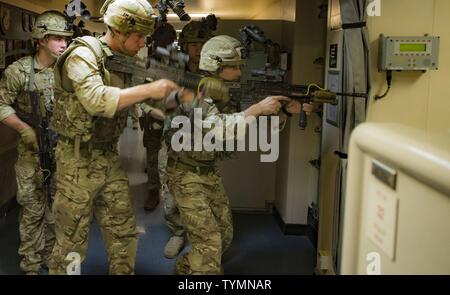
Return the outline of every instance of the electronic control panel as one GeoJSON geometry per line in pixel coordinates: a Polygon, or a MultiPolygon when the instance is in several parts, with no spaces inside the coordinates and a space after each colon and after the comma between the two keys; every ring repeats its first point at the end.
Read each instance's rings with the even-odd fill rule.
{"type": "Polygon", "coordinates": [[[439,63],[439,53],[440,37],[430,36],[404,37],[380,36],[380,44],[379,71],[385,71],[389,70],[396,71],[418,71],[437,70],[439,63]]]}

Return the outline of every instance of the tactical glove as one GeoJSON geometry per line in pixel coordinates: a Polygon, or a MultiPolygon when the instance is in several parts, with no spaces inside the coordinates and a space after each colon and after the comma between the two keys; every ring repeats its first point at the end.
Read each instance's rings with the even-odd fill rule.
{"type": "Polygon", "coordinates": [[[20,133],[22,141],[27,145],[32,147],[34,151],[39,151],[37,136],[35,132],[32,127],[28,127],[23,129],[18,133],[20,133]]]}

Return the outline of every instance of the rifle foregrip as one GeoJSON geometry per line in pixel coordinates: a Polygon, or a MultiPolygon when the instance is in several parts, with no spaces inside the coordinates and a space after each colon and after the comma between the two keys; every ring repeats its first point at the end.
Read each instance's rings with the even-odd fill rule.
{"type": "Polygon", "coordinates": [[[307,126],[307,116],[304,110],[303,109],[303,105],[301,106],[299,122],[299,127],[301,130],[305,130],[307,126]]]}

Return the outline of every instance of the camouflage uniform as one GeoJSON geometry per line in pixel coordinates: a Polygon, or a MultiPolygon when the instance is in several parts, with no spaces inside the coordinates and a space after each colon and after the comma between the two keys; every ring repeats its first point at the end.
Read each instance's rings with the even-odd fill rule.
{"type": "MultiPolygon", "coordinates": [[[[56,152],[56,159],[58,167],[57,176],[57,190],[53,207],[55,221],[56,243],[53,252],[55,267],[49,270],[51,274],[65,274],[69,261],[65,259],[70,252],[78,252],[84,261],[87,250],[89,229],[92,213],[96,217],[100,225],[109,260],[109,274],[133,274],[138,243],[136,226],[127,176],[120,164],[117,146],[119,138],[126,125],[129,109],[117,110],[121,88],[127,87],[122,74],[109,71],[104,66],[103,60],[113,53],[102,38],[84,37],[75,40],[58,61],[55,68],[56,102],[52,124],[60,135],[56,152]]],[[[147,1],[116,0],[106,1],[101,10],[106,25],[125,33],[135,31],[147,35],[152,25],[151,15],[153,11],[147,1]]]]}
{"type": "Polygon", "coordinates": [[[160,192],[162,182],[161,181],[160,173],[164,173],[159,170],[160,165],[158,157],[161,147],[163,127],[163,123],[155,119],[151,118],[150,112],[155,108],[146,104],[141,104],[142,114],[141,120],[144,133],[143,136],[143,144],[146,149],[147,154],[146,161],[147,161],[146,168],[148,178],[147,183],[147,187],[149,194],[148,198],[144,206],[145,210],[150,210],[157,206],[159,202],[160,192]]]}
{"type": "MultiPolygon", "coordinates": [[[[164,207],[164,215],[168,225],[171,230],[173,237],[185,237],[185,230],[181,221],[180,215],[176,205],[176,201],[167,188],[165,187],[163,181],[163,187],[162,196],[164,207]]],[[[178,43],[183,52],[187,43],[204,43],[210,39],[213,36],[211,31],[206,24],[198,21],[191,21],[185,26],[180,34],[180,37],[178,43]]],[[[170,258],[171,258],[168,252],[173,247],[177,247],[177,240],[172,240],[172,237],[167,244],[165,250],[165,255],[170,258]]],[[[164,144],[160,152],[161,157],[160,160],[167,162],[167,148],[164,144]]],[[[185,71],[190,71],[189,65],[187,66],[185,71]]],[[[166,173],[164,169],[163,174],[166,173]]]]}
{"type": "MultiPolygon", "coordinates": [[[[176,269],[176,274],[221,274],[221,255],[230,246],[233,235],[232,217],[228,198],[225,193],[221,176],[217,173],[216,162],[223,157],[224,153],[201,151],[203,152],[189,151],[175,152],[169,148],[167,170],[167,180],[170,191],[174,197],[184,227],[187,231],[189,240],[192,245],[192,250],[178,259],[176,269]]],[[[203,104],[204,113],[208,114],[203,120],[208,120],[214,116],[223,117],[211,100],[207,99],[203,104]]],[[[226,122],[236,122],[241,114],[234,114],[235,119],[226,122]]],[[[183,112],[176,115],[191,116],[190,112],[183,112]]],[[[211,130],[203,130],[205,134],[211,130]]]]}
{"type": "MultiPolygon", "coordinates": [[[[39,157],[37,153],[31,146],[27,145],[21,140],[18,145],[18,159],[15,165],[16,179],[18,187],[17,194],[17,201],[21,207],[19,218],[20,243],[18,252],[22,257],[20,264],[21,270],[26,273],[38,273],[42,266],[50,266],[51,262],[50,256],[55,241],[54,224],[47,197],[43,190],[43,175],[40,168],[39,157]]],[[[23,121],[34,128],[31,117],[32,109],[30,91],[30,84],[34,83],[34,91],[41,92],[40,99],[44,102],[39,105],[45,107],[45,115],[50,117],[53,108],[54,96],[53,90],[54,86],[54,79],[53,68],[40,65],[37,56],[27,56],[13,63],[4,71],[0,84],[0,122],[14,113],[23,121]],[[34,77],[30,79],[30,71],[34,71],[34,77]]],[[[33,39],[41,39],[50,34],[68,36],[72,35],[72,31],[64,31],[65,19],[61,14],[54,11],[49,11],[42,14],[37,18],[33,33],[33,39]],[[44,23],[48,28],[42,31],[36,28],[44,23]]]]}
{"type": "MultiPolygon", "coordinates": [[[[221,176],[217,173],[216,162],[228,155],[226,152],[204,151],[184,151],[176,152],[170,147],[168,154],[167,174],[169,189],[175,198],[182,222],[188,233],[188,238],[192,245],[192,250],[178,259],[175,270],[177,274],[222,274],[221,261],[222,254],[230,246],[233,235],[232,217],[229,202],[224,189],[221,176]]],[[[219,110],[213,102],[215,98],[207,95],[201,106],[202,107],[203,121],[209,121],[212,127],[218,118],[224,120],[225,124],[223,130],[222,138],[228,141],[227,135],[231,134],[225,130],[244,119],[244,113],[234,113],[236,109],[231,104],[219,110]]],[[[210,39],[202,49],[202,55],[200,63],[200,69],[215,72],[219,67],[219,63],[215,62],[216,68],[212,69],[202,66],[203,52],[210,51],[221,52],[213,40],[224,38],[224,35],[210,39]],[[212,49],[208,44],[213,44],[212,49]]],[[[192,118],[192,112],[198,100],[191,106],[182,105],[171,117],[182,115],[192,118]]],[[[237,51],[240,44],[237,40],[233,39],[232,46],[232,53],[237,55],[237,51]]],[[[167,128],[166,134],[169,145],[175,130],[167,128]]],[[[239,64],[243,62],[239,54],[239,58],[230,59],[230,64],[239,64]]],[[[203,133],[207,133],[212,130],[203,128],[203,133]]],[[[226,52],[229,58],[234,56],[226,52]]],[[[228,61],[223,57],[223,63],[228,61]]],[[[229,39],[224,40],[230,44],[229,39]]]]}
{"type": "Polygon", "coordinates": [[[138,129],[139,121],[139,115],[138,106],[136,105],[134,105],[129,108],[130,111],[129,114],[131,118],[132,123],[132,127],[135,131],[136,130],[138,129]]]}
{"type": "Polygon", "coordinates": [[[180,237],[185,237],[186,231],[182,223],[175,199],[171,193],[168,187],[167,180],[167,173],[168,149],[167,145],[164,140],[162,143],[162,148],[160,149],[159,156],[162,186],[162,194],[161,194],[163,205],[164,213],[164,217],[169,228],[173,236],[180,237]]]}
{"type": "Polygon", "coordinates": [[[185,232],[181,222],[175,201],[168,188],[166,182],[167,146],[163,139],[163,132],[164,122],[159,121],[154,119],[150,119],[148,113],[152,111],[152,109],[156,108],[164,110],[163,106],[158,104],[152,103],[151,105],[147,104],[142,104],[141,106],[143,113],[148,115],[145,120],[143,142],[147,152],[147,172],[148,180],[147,184],[148,190],[161,190],[161,197],[164,208],[164,217],[174,236],[184,236],[185,232]]]}
{"type": "MultiPolygon", "coordinates": [[[[15,166],[18,187],[17,200],[21,208],[19,227],[20,239],[19,253],[23,258],[20,264],[21,270],[25,272],[38,272],[42,264],[48,261],[54,242],[54,227],[47,198],[43,191],[39,160],[38,154],[27,145],[20,141],[18,147],[19,156],[15,166]]],[[[30,69],[33,57],[27,56],[15,62],[6,69],[0,82],[0,121],[17,112],[11,107],[26,113],[32,113],[30,98],[27,93],[30,69]]],[[[53,103],[53,70],[49,68],[44,68],[40,66],[36,58],[34,58],[35,84],[36,88],[44,92],[42,96],[46,108],[50,111],[53,103]]]]}
{"type": "MultiPolygon", "coordinates": [[[[164,158],[166,158],[165,150],[161,150],[162,144],[163,122],[152,118],[149,113],[155,108],[163,110],[165,109],[161,105],[153,103],[151,107],[147,104],[141,104],[142,114],[141,121],[141,125],[144,132],[143,137],[143,144],[147,152],[147,163],[146,168],[148,179],[147,184],[148,192],[148,196],[144,206],[144,210],[153,210],[159,203],[161,195],[164,200],[164,194],[168,194],[163,181],[162,180],[162,176],[165,172],[165,163],[164,158]],[[162,159],[164,163],[160,163],[162,159]],[[161,186],[163,189],[161,192],[161,186]]],[[[157,46],[165,48],[171,44],[176,40],[176,32],[172,25],[168,23],[161,23],[155,30],[151,37],[151,47],[149,47],[149,55],[154,55],[154,59],[159,57],[155,55],[157,46]]]]}
{"type": "Polygon", "coordinates": [[[189,43],[204,43],[213,37],[212,31],[207,25],[206,23],[199,21],[191,21],[185,26],[184,26],[182,31],[179,37],[178,44],[183,52],[185,52],[185,46],[189,43]]]}

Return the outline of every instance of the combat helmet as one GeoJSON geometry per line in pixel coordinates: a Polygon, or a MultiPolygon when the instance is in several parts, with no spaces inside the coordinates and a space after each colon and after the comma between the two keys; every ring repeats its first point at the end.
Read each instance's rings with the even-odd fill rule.
{"type": "Polygon", "coordinates": [[[229,66],[240,65],[244,64],[247,56],[245,47],[236,39],[232,37],[225,35],[221,35],[212,38],[204,44],[203,48],[202,48],[199,66],[200,70],[206,71],[213,72],[217,71],[221,66],[229,66]]]}
{"type": "Polygon", "coordinates": [[[37,17],[34,25],[32,31],[32,39],[41,39],[48,35],[68,36],[69,37],[73,35],[73,29],[71,25],[68,21],[64,14],[58,11],[53,10],[47,11],[41,14],[37,17]]]}
{"type": "Polygon", "coordinates": [[[184,44],[189,43],[194,43],[199,42],[204,43],[214,36],[213,35],[211,30],[206,23],[199,21],[192,21],[185,25],[179,37],[178,44],[183,51],[184,44]]]}
{"type": "Polygon", "coordinates": [[[152,42],[154,47],[161,47],[165,48],[176,40],[177,36],[176,30],[175,30],[171,24],[167,23],[162,23],[161,25],[156,28],[151,37],[152,42]]]}
{"type": "Polygon", "coordinates": [[[152,7],[147,0],[106,0],[101,9],[99,14],[103,15],[103,20],[106,25],[122,33],[127,34],[134,32],[138,32],[145,36],[149,35],[153,32],[154,22],[152,16],[154,12],[152,7]]]}

